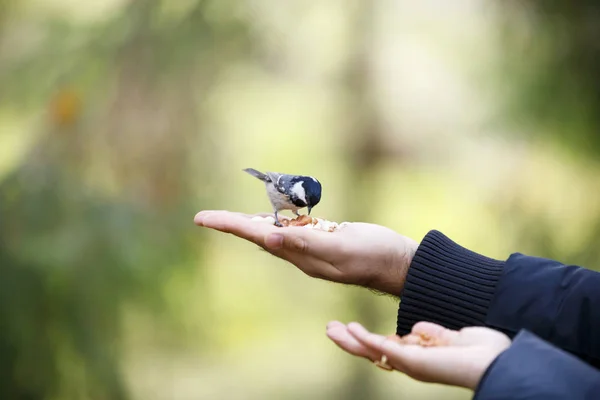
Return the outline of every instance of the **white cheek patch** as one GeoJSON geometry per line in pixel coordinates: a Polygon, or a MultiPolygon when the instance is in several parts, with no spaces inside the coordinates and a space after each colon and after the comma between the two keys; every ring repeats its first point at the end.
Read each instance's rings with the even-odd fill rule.
{"type": "Polygon", "coordinates": [[[302,200],[305,204],[307,203],[306,198],[306,194],[301,182],[296,182],[291,189],[291,191],[298,199],[302,200]]]}

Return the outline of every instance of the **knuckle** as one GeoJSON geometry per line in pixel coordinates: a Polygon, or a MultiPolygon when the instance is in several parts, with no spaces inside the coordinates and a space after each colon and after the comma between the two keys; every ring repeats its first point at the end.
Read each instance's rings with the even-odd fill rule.
{"type": "Polygon", "coordinates": [[[312,270],[304,270],[303,272],[308,276],[312,278],[319,279],[326,279],[326,278],[323,274],[318,271],[312,270]]]}
{"type": "Polygon", "coordinates": [[[292,237],[290,241],[290,247],[295,251],[303,253],[307,251],[308,246],[305,240],[299,237],[292,237]]]}

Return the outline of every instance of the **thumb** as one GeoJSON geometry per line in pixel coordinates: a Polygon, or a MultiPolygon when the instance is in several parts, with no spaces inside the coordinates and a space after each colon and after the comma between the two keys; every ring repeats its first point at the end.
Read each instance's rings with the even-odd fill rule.
{"type": "Polygon", "coordinates": [[[287,250],[302,254],[310,254],[322,258],[336,250],[336,242],[335,233],[319,231],[303,227],[290,227],[279,229],[266,235],[264,241],[266,247],[271,250],[287,250]]]}
{"type": "Polygon", "coordinates": [[[446,328],[440,325],[433,323],[425,321],[420,321],[415,324],[412,329],[412,334],[424,335],[432,337],[447,345],[457,344],[456,343],[459,337],[459,332],[452,330],[446,328]]]}
{"type": "Polygon", "coordinates": [[[265,244],[269,249],[274,250],[278,250],[282,249],[289,250],[300,253],[306,253],[308,249],[308,245],[305,239],[299,235],[295,234],[273,233],[268,235],[265,239],[265,244]]]}

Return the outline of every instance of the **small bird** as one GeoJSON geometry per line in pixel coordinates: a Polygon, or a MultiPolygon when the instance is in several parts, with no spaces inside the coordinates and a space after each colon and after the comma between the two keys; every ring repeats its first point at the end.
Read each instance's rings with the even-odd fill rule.
{"type": "Polygon", "coordinates": [[[282,226],[278,218],[278,212],[284,210],[290,210],[300,217],[298,210],[307,207],[309,216],[311,211],[321,200],[322,187],[319,181],[313,177],[293,175],[271,172],[263,173],[251,168],[246,168],[244,171],[264,182],[266,187],[267,193],[275,214],[275,226],[282,226]]]}

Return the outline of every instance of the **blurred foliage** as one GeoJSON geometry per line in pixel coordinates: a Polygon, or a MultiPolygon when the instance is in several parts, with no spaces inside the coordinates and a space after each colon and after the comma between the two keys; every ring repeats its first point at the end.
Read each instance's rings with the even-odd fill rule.
{"type": "Polygon", "coordinates": [[[197,246],[191,239],[190,221],[199,204],[192,204],[194,190],[187,171],[210,168],[209,163],[193,161],[186,148],[190,134],[198,126],[191,113],[174,120],[194,99],[192,94],[181,93],[188,81],[201,76],[197,84],[204,89],[218,72],[220,63],[229,61],[227,48],[231,37],[246,37],[237,31],[244,28],[236,20],[207,21],[205,12],[210,2],[197,2],[184,14],[176,17],[165,10],[166,1],[133,2],[100,24],[84,27],[53,19],[37,29],[45,31],[44,39],[26,49],[7,48],[0,78],[0,101],[17,112],[29,113],[47,103],[47,112],[33,147],[0,183],[0,240],[2,311],[0,315],[3,381],[0,387],[1,399],[88,398],[124,399],[128,397],[119,362],[123,305],[132,302],[165,314],[164,290],[173,269],[191,265],[197,246]],[[131,117],[145,119],[158,127],[129,122],[131,117]],[[90,115],[112,97],[103,115],[90,115]],[[107,93],[108,88],[115,75],[118,86],[107,93]],[[179,84],[163,77],[174,75],[183,81],[179,84]],[[138,107],[132,113],[122,114],[126,108],[138,107]],[[217,43],[225,51],[215,52],[217,43]],[[165,89],[178,91],[169,96],[165,89]]]}
{"type": "Polygon", "coordinates": [[[340,352],[322,334],[328,320],[357,320],[380,332],[393,332],[398,301],[363,290],[309,279],[288,265],[233,237],[201,231],[191,224],[194,213],[208,207],[253,213],[269,209],[262,188],[240,171],[246,167],[312,174],[324,182],[324,199],[315,215],[333,219],[381,223],[417,240],[430,229],[439,229],[468,248],[499,258],[518,250],[596,267],[600,229],[597,120],[596,7],[593,3],[507,2],[490,7],[485,1],[463,0],[446,5],[434,1],[416,2],[217,0],[115,0],[85,5],[69,0],[0,0],[0,399],[299,399],[470,398],[468,391],[417,382],[398,374],[382,374],[368,363],[340,352]]]}
{"type": "Polygon", "coordinates": [[[569,4],[558,1],[545,1],[530,0],[504,2],[501,9],[506,18],[502,36],[504,51],[498,67],[503,70],[502,93],[506,92],[507,111],[520,130],[527,128],[542,135],[548,135],[569,150],[594,158],[600,154],[600,137],[598,133],[600,101],[600,50],[597,43],[600,32],[598,21],[600,17],[600,3],[590,0],[569,4]]]}
{"type": "MultiPolygon", "coordinates": [[[[598,48],[600,5],[592,0],[569,4],[563,2],[530,0],[524,2],[508,1],[498,8],[502,17],[499,37],[501,48],[496,66],[499,78],[495,89],[501,93],[498,118],[517,135],[544,151],[550,151],[557,163],[564,162],[563,169],[573,171],[566,179],[555,177],[544,183],[543,196],[549,196],[543,201],[555,204],[554,211],[543,208],[531,209],[526,194],[514,196],[499,207],[498,211],[511,218],[514,238],[521,251],[527,252],[593,268],[600,268],[596,243],[600,240],[600,213],[595,205],[599,200],[595,176],[600,158],[600,118],[600,61],[598,48]],[[563,221],[557,221],[558,208],[567,213],[563,221]],[[571,201],[582,206],[572,206],[571,201]]],[[[515,179],[516,185],[522,192],[528,190],[522,179],[515,179]]]]}

